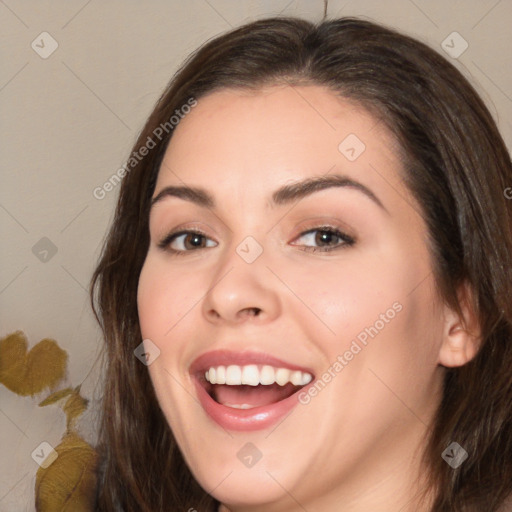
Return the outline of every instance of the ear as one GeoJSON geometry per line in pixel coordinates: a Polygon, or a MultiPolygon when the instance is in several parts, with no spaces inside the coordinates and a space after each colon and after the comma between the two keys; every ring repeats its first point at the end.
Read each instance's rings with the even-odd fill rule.
{"type": "Polygon", "coordinates": [[[481,343],[481,328],[474,305],[472,290],[468,284],[464,283],[458,290],[458,297],[462,316],[447,305],[444,306],[444,316],[443,337],[439,353],[439,364],[448,367],[457,367],[462,366],[474,358],[477,353],[481,343]]]}

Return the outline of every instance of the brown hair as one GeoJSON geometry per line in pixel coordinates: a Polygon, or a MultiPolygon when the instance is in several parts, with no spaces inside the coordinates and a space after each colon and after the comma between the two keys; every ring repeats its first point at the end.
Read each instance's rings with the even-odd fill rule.
{"type": "MultiPolygon", "coordinates": [[[[463,367],[446,369],[443,395],[425,453],[435,497],[433,512],[496,511],[512,491],[512,308],[512,203],[504,198],[504,190],[512,184],[511,159],[489,111],[470,84],[456,68],[423,43],[374,23],[352,18],[330,20],[315,24],[295,18],[271,18],[253,22],[213,39],[196,51],[175,75],[150,116],[135,145],[135,152],[186,102],[222,88],[257,89],[265,85],[306,83],[325,86],[339,95],[356,101],[383,121],[399,143],[406,175],[404,179],[420,205],[429,231],[435,276],[441,296],[450,305],[459,310],[457,291],[462,284],[469,285],[482,334],[481,347],[476,357],[463,367]],[[470,455],[458,469],[452,469],[440,456],[452,441],[458,442],[470,455]]],[[[104,333],[106,352],[105,387],[99,449],[103,460],[98,492],[99,510],[152,511],[199,509],[212,511],[219,504],[198,485],[185,463],[157,401],[147,370],[132,353],[141,342],[136,300],[138,279],[149,245],[149,207],[161,161],[172,134],[172,129],[123,179],[113,223],[91,283],[91,302],[104,333]]]]}

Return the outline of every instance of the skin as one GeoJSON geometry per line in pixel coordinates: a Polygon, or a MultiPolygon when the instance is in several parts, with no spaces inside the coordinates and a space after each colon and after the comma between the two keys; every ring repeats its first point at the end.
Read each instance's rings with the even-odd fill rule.
{"type": "Polygon", "coordinates": [[[421,209],[401,180],[402,170],[392,138],[383,125],[362,108],[319,86],[271,86],[257,92],[225,90],[205,96],[175,129],[159,174],[154,196],[169,185],[203,186],[216,199],[216,208],[203,208],[178,197],[167,197],[153,206],[150,217],[151,244],[139,279],[138,302],[141,332],[160,348],[161,354],[148,368],[161,407],[188,464],[201,486],[224,504],[220,510],[241,511],[416,511],[429,510],[429,500],[414,501],[422,485],[421,451],[442,391],[443,366],[465,364],[475,353],[476,342],[463,327],[463,321],[441,301],[436,290],[421,209]],[[188,368],[198,355],[217,349],[260,351],[313,370],[318,380],[350,346],[358,334],[374,324],[397,302],[402,308],[307,405],[300,404],[279,425],[257,432],[227,432],[208,418],[198,402],[188,368]],[[362,183],[381,201],[383,208],[356,188],[338,187],[321,190],[288,205],[271,207],[270,198],[275,189],[298,180],[328,174],[340,174],[362,183]],[[356,238],[356,244],[328,252],[308,252],[303,249],[342,245],[336,237],[323,243],[305,232],[328,224],[356,238]],[[198,249],[182,236],[173,242],[172,248],[190,251],[180,256],[157,245],[166,235],[180,227],[204,231],[206,247],[198,249]],[[253,263],[246,263],[235,250],[248,235],[256,239],[264,251],[253,263]],[[367,148],[351,163],[337,147],[350,134],[356,134],[367,148]],[[247,442],[253,443],[263,455],[253,468],[243,466],[236,454],[247,442]],[[251,315],[249,307],[261,309],[259,316],[251,315]]]}

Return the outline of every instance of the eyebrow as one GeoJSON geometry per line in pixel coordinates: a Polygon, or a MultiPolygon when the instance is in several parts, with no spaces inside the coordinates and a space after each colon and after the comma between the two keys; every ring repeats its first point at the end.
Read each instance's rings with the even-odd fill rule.
{"type": "MultiPolygon", "coordinates": [[[[316,192],[330,188],[339,187],[355,189],[363,193],[381,208],[388,212],[378,197],[367,187],[361,183],[345,176],[341,175],[329,175],[309,178],[290,184],[284,185],[272,194],[271,206],[282,206],[310,195],[316,192]]],[[[162,189],[151,201],[151,207],[160,202],[167,197],[176,197],[193,203],[201,207],[210,208],[214,209],[216,205],[214,197],[206,190],[202,188],[183,185],[181,186],[169,186],[162,189]]]]}

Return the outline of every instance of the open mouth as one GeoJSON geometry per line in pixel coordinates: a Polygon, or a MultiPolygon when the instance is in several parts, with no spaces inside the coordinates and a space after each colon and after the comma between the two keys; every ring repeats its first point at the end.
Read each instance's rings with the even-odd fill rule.
{"type": "Polygon", "coordinates": [[[250,409],[267,406],[283,401],[298,392],[313,380],[313,374],[303,371],[265,365],[251,364],[242,366],[236,365],[222,366],[212,366],[198,377],[200,384],[214,401],[221,405],[235,409],[250,409]]]}
{"type": "Polygon", "coordinates": [[[189,368],[196,390],[198,401],[209,418],[226,430],[249,431],[265,429],[284,419],[300,403],[298,398],[304,387],[313,385],[314,376],[309,368],[304,368],[276,358],[268,353],[245,351],[214,350],[203,354],[196,359],[189,368]]]}

